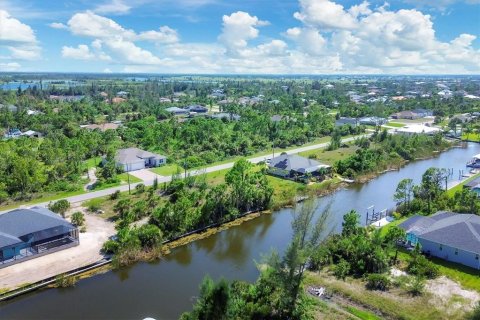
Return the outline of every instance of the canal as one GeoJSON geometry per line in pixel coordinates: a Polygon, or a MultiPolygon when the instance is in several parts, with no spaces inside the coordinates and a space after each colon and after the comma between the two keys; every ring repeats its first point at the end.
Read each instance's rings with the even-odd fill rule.
{"type": "MultiPolygon", "coordinates": [[[[140,319],[151,317],[158,319],[177,319],[181,312],[190,309],[198,292],[198,287],[203,277],[208,274],[215,279],[221,278],[254,281],[259,274],[255,262],[261,262],[263,256],[275,249],[281,253],[291,238],[292,209],[283,209],[272,214],[268,214],[210,237],[173,250],[171,254],[158,261],[151,263],[138,263],[131,267],[95,276],[81,281],[73,288],[44,290],[22,296],[13,300],[0,304],[0,319],[140,319]]],[[[464,148],[454,148],[431,159],[412,162],[397,171],[387,172],[365,184],[352,185],[329,196],[318,198],[319,209],[330,207],[330,227],[338,231],[344,214],[352,209],[357,210],[365,220],[366,208],[374,205],[377,211],[394,206],[392,196],[399,181],[405,178],[411,178],[418,184],[423,173],[430,167],[446,168],[453,169],[452,181],[459,179],[459,170],[465,170],[465,163],[476,154],[480,154],[480,144],[470,144],[464,148]]]]}

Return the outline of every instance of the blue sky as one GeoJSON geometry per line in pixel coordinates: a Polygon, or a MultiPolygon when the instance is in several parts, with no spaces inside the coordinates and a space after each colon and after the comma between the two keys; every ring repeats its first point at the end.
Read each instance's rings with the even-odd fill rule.
{"type": "Polygon", "coordinates": [[[275,73],[326,74],[337,73],[446,74],[480,74],[480,0],[393,0],[388,3],[383,1],[299,0],[229,0],[101,0],[93,2],[85,0],[67,1],[0,0],[0,71],[112,72],[201,73],[275,73]]]}

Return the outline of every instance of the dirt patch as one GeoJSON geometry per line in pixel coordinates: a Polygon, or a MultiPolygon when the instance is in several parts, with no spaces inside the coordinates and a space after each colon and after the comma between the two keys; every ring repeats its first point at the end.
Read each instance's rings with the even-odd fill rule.
{"type": "MultiPolygon", "coordinates": [[[[4,268],[0,269],[0,290],[5,288],[14,289],[29,283],[33,283],[84,266],[88,265],[100,260],[104,257],[100,251],[104,243],[111,235],[115,234],[114,224],[92,214],[85,214],[87,232],[79,234],[80,240],[80,245],[23,262],[4,268]]],[[[85,211],[77,207],[71,211],[85,211]]]]}
{"type": "Polygon", "coordinates": [[[447,311],[465,310],[465,308],[472,310],[480,299],[480,295],[478,292],[464,289],[456,282],[444,276],[437,279],[426,281],[425,290],[431,294],[431,302],[440,308],[444,307],[447,311]]]}

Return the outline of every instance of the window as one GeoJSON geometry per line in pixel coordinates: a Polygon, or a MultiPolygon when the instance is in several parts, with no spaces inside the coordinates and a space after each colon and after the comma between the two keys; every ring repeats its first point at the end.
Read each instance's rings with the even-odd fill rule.
{"type": "Polygon", "coordinates": [[[458,255],[458,249],[455,249],[455,255],[458,255]]]}
{"type": "Polygon", "coordinates": [[[441,245],[440,244],[439,250],[442,251],[443,250],[443,246],[441,245]]]}
{"type": "Polygon", "coordinates": [[[479,255],[477,253],[475,259],[478,260],[479,260],[479,255]]]}

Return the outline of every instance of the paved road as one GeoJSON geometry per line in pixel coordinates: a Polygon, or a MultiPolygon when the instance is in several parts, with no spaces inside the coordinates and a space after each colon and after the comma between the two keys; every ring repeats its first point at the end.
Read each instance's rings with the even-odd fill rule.
{"type": "MultiPolygon", "coordinates": [[[[117,191],[124,192],[129,190],[129,186],[127,185],[120,186],[98,191],[91,192],[75,196],[64,198],[71,203],[76,203],[81,202],[95,198],[106,196],[112,194],[117,191]]],[[[193,170],[188,173],[191,175],[198,175],[222,170],[232,168],[235,162],[230,162],[205,168],[200,170],[193,170]]],[[[328,146],[329,142],[318,144],[296,148],[286,151],[287,154],[294,154],[307,151],[324,148],[328,146]]],[[[258,156],[260,157],[248,158],[247,160],[255,164],[265,160],[270,157],[270,155],[258,156]]],[[[172,176],[161,176],[157,175],[159,184],[170,181],[172,176]]],[[[342,142],[347,142],[352,141],[360,137],[366,137],[371,135],[370,133],[343,139],[342,142]]],[[[33,206],[39,206],[46,207],[50,202],[44,202],[42,203],[38,203],[34,205],[27,205],[28,207],[33,206]]],[[[153,178],[152,180],[142,181],[147,186],[153,185],[153,178]]],[[[130,185],[132,192],[139,183],[138,183],[134,183],[130,185]]],[[[0,211],[0,214],[7,211],[9,210],[4,211],[0,211]]]]}

